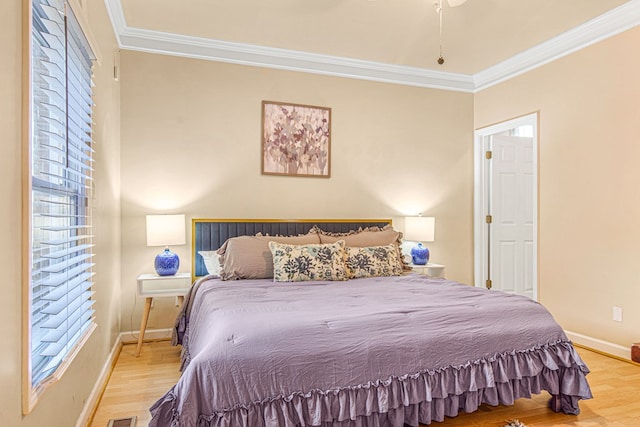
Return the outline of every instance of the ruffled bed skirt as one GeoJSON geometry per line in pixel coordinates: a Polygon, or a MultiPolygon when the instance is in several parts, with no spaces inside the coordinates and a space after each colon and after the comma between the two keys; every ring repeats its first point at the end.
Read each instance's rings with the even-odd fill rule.
{"type": "MultiPolygon", "coordinates": [[[[569,414],[579,414],[578,400],[592,398],[585,374],[589,372],[570,342],[561,341],[523,351],[508,352],[465,364],[411,374],[328,391],[315,390],[307,393],[296,393],[286,396],[278,396],[221,410],[212,414],[198,414],[198,427],[294,427],[301,426],[342,427],[388,427],[416,426],[444,420],[445,416],[454,417],[461,411],[475,412],[481,404],[498,405],[512,405],[517,398],[528,398],[545,390],[552,395],[551,409],[569,414]]],[[[180,419],[180,398],[171,390],[150,409],[153,417],[149,427],[187,427],[180,419]]]]}

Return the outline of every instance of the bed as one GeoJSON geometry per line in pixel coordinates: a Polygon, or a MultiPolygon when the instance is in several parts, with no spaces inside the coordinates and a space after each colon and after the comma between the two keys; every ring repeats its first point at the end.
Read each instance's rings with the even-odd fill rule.
{"type": "Polygon", "coordinates": [[[481,404],[506,405],[546,390],[552,410],[577,415],[579,400],[591,398],[587,368],[558,324],[543,306],[524,297],[477,288],[450,281],[407,272],[398,248],[402,235],[389,226],[390,221],[241,221],[193,220],[194,270],[197,278],[176,321],[174,344],[182,344],[182,374],[177,384],[153,405],[150,426],[281,427],[309,426],[338,427],[419,426],[476,410],[481,404]],[[214,267],[205,264],[205,256],[222,251],[215,274],[208,274],[214,267]],[[299,263],[304,258],[323,260],[321,269],[309,268],[309,262],[299,263]],[[261,246],[261,255],[252,257],[252,246],[261,246]],[[331,263],[342,257],[345,268],[331,263]],[[270,250],[265,256],[265,240],[270,250]]]}

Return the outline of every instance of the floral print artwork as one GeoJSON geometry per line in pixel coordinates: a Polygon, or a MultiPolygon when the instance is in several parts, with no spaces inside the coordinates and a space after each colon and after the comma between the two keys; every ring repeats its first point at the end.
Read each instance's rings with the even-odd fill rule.
{"type": "Polygon", "coordinates": [[[330,177],[330,128],[331,110],[327,108],[262,101],[263,115],[263,129],[262,144],[263,148],[262,173],[266,174],[326,177],[330,177]]]}

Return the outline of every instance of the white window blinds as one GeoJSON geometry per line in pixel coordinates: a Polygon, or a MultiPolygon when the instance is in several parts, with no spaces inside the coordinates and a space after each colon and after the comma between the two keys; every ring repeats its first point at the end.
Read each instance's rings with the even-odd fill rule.
{"type": "Polygon", "coordinates": [[[36,387],[53,374],[76,348],[93,324],[92,291],[93,279],[92,192],[93,152],[92,129],[92,75],[93,53],[71,9],[62,0],[32,0],[31,63],[31,145],[30,149],[31,185],[31,246],[29,371],[31,387],[36,387]]]}

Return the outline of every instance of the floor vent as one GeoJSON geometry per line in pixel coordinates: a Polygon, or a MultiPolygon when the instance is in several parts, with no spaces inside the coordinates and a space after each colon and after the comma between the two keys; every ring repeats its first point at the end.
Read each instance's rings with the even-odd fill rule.
{"type": "Polygon", "coordinates": [[[121,418],[117,419],[110,419],[109,423],[108,423],[107,427],[135,427],[136,425],[136,416],[132,416],[134,417],[121,418]]]}

